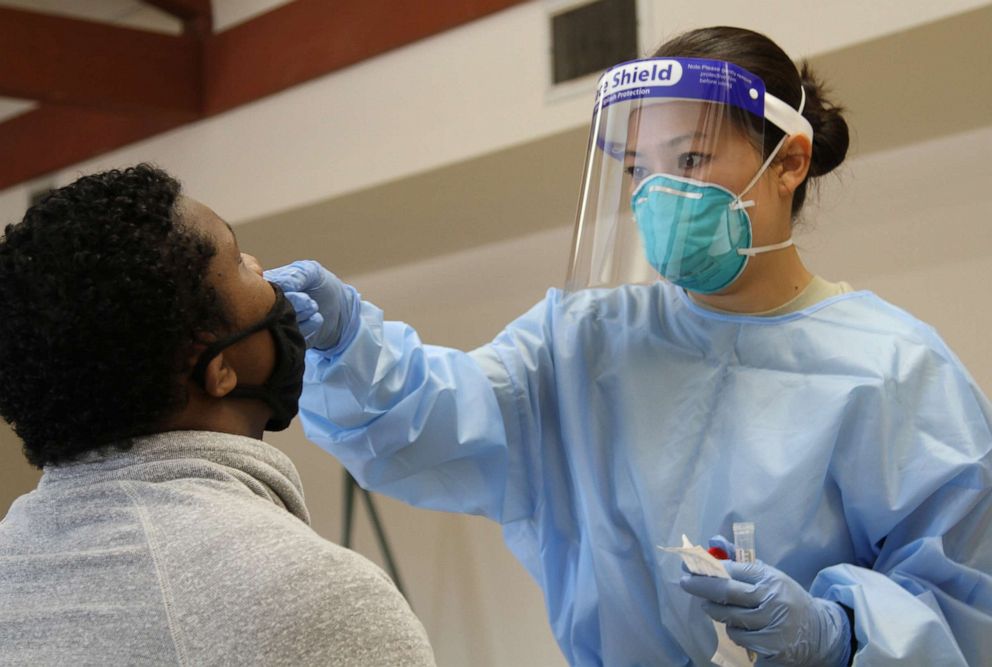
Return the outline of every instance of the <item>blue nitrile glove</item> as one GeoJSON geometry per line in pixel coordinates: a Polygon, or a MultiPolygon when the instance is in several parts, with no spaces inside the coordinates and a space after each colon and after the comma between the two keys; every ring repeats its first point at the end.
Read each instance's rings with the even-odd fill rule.
{"type": "Polygon", "coordinates": [[[350,319],[357,295],[354,289],[347,285],[315,261],[304,260],[263,272],[264,278],[280,287],[296,311],[299,327],[310,348],[329,349],[337,344],[350,319]]]}
{"type": "MultiPolygon", "coordinates": [[[[723,561],[730,579],[687,574],[679,582],[684,590],[703,599],[702,608],[712,619],[726,624],[728,636],[735,642],[764,658],[761,664],[806,666],[819,665],[845,667],[850,660],[851,630],[847,614],[837,603],[811,596],[801,585],[781,571],[760,561],[745,564],[732,561],[723,561]]],[[[725,540],[721,541],[710,539],[710,545],[720,546],[733,554],[733,545],[725,540]]]]}

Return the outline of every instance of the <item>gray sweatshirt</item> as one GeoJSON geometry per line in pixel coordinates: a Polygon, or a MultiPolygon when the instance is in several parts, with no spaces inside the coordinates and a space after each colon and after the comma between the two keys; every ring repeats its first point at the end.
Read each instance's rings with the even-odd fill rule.
{"type": "Polygon", "coordinates": [[[365,558],[321,538],[310,527],[297,470],[283,453],[256,439],[209,432],[170,432],[139,439],[132,451],[111,453],[79,463],[47,468],[36,490],[17,499],[0,525],[0,664],[7,665],[434,665],[434,659],[424,629],[386,575],[365,558]]]}

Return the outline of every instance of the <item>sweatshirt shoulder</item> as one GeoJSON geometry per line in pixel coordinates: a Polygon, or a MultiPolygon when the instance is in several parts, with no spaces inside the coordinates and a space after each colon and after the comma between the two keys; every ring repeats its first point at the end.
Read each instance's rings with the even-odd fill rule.
{"type": "Polygon", "coordinates": [[[213,517],[191,527],[189,537],[169,546],[158,545],[162,565],[169,570],[169,583],[177,614],[177,621],[193,653],[210,659],[237,656],[249,662],[281,664],[434,664],[425,631],[403,597],[382,570],[362,556],[322,538],[302,521],[268,502],[242,502],[212,508],[213,517]]]}

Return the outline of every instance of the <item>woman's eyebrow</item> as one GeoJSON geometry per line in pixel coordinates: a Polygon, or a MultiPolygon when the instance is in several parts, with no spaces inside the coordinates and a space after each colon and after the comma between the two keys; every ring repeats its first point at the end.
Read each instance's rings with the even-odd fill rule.
{"type": "Polygon", "coordinates": [[[678,136],[663,143],[668,147],[672,148],[686,141],[696,139],[708,137],[706,132],[697,131],[696,132],[688,133],[678,136]]]}
{"type": "MultiPolygon", "coordinates": [[[[687,133],[658,143],[658,146],[663,148],[670,149],[675,147],[689,140],[701,138],[706,138],[708,135],[704,132],[696,131],[698,132],[687,133]]],[[[630,157],[635,157],[639,155],[637,150],[629,149],[625,151],[625,156],[630,157]]]]}

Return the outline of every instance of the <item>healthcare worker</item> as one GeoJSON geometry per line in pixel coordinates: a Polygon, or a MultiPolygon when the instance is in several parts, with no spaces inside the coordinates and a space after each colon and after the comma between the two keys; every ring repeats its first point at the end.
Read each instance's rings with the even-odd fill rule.
{"type": "Polygon", "coordinates": [[[507,545],[542,587],[553,632],[571,665],[709,665],[717,644],[714,620],[763,664],[804,665],[978,665],[992,656],[992,406],[933,329],[874,295],[809,274],[790,238],[810,180],[840,164],[847,149],[847,125],[804,66],[802,75],[782,50],[761,34],[731,27],[691,31],[664,44],[652,58],[619,65],[605,73],[598,88],[567,290],[554,290],[488,344],[470,353],[422,344],[409,325],[384,320],[382,312],[313,261],[294,263],[266,275],[289,293],[310,344],[301,412],[307,436],[339,458],[363,486],[426,508],[481,514],[501,523],[507,545]],[[757,563],[727,563],[728,579],[688,575],[677,557],[656,548],[728,535],[737,521],[755,522],[757,563]]]}

